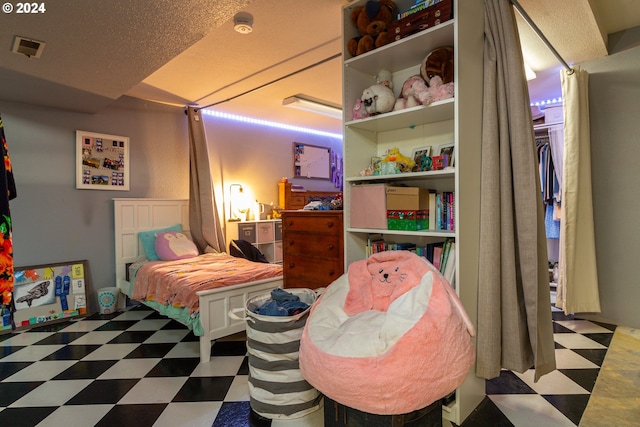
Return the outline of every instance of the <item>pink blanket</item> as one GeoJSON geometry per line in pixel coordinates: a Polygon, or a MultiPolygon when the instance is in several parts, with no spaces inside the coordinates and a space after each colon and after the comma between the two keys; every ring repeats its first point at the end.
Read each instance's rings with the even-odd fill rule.
{"type": "Polygon", "coordinates": [[[132,295],[133,299],[141,301],[151,301],[180,308],[188,308],[190,313],[199,312],[199,299],[195,292],[282,276],[282,266],[275,264],[259,263],[231,256],[225,253],[208,253],[197,257],[173,261],[150,261],[139,268],[135,276],[132,295]]]}

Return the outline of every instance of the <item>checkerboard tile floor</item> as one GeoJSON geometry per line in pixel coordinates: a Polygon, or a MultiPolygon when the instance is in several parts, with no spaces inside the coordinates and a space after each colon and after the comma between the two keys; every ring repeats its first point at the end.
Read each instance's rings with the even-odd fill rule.
{"type": "MultiPolygon", "coordinates": [[[[143,307],[136,307],[128,311],[111,315],[94,315],[81,320],[49,325],[0,336],[0,426],[157,426],[194,426],[237,427],[265,425],[264,420],[250,419],[246,348],[243,334],[214,342],[212,348],[212,360],[200,365],[198,340],[186,328],[143,307]]],[[[558,370],[534,383],[531,371],[519,374],[504,370],[499,378],[487,382],[485,399],[462,426],[577,426],[589,398],[615,327],[575,319],[554,312],[554,324],[558,370]]]]}

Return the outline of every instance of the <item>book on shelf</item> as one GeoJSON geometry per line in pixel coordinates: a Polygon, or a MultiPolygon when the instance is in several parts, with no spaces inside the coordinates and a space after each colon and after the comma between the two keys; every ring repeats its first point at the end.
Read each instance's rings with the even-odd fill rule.
{"type": "Polygon", "coordinates": [[[455,290],[455,281],[456,259],[456,247],[455,242],[451,242],[450,244],[448,257],[446,263],[445,270],[444,268],[443,274],[445,278],[455,290]]]}
{"type": "Polygon", "coordinates": [[[451,251],[451,247],[453,243],[453,239],[447,238],[444,243],[443,246],[441,254],[440,262],[438,267],[441,273],[444,273],[446,267],[449,260],[449,256],[451,251]]]}
{"type": "Polygon", "coordinates": [[[437,231],[455,231],[455,193],[447,191],[441,192],[437,192],[434,190],[429,190],[428,213],[428,230],[437,231]]]}
{"type": "Polygon", "coordinates": [[[442,253],[443,251],[443,246],[434,246],[433,251],[433,258],[431,262],[434,266],[436,269],[440,270],[442,253]]]}
{"type": "Polygon", "coordinates": [[[367,245],[365,249],[365,254],[367,258],[373,254],[384,250],[384,239],[382,234],[375,233],[373,234],[369,234],[367,240],[367,245]]]}
{"type": "Polygon", "coordinates": [[[435,220],[436,206],[436,199],[437,195],[435,190],[429,190],[429,216],[428,229],[431,230],[436,230],[437,225],[435,220]]]}

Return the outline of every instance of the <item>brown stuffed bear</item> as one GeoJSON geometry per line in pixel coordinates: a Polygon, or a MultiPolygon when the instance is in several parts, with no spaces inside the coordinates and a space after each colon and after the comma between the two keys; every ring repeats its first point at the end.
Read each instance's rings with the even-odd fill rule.
{"type": "Polygon", "coordinates": [[[351,21],[358,30],[361,35],[348,41],[348,51],[353,56],[357,56],[382,46],[387,43],[387,27],[396,19],[398,10],[396,4],[390,0],[370,0],[363,6],[354,8],[351,13],[351,21]]]}

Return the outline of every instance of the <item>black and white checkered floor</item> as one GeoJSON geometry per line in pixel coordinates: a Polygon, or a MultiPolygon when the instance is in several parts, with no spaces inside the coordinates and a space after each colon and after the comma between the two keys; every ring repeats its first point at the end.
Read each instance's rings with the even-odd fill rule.
{"type": "MultiPolygon", "coordinates": [[[[194,426],[235,427],[250,426],[250,413],[246,348],[243,335],[214,343],[211,362],[199,364],[199,342],[186,328],[143,307],[136,307],[128,311],[111,315],[94,315],[81,320],[44,326],[0,336],[0,426],[194,426]]],[[[586,406],[615,327],[566,317],[560,313],[553,313],[558,370],[533,383],[531,372],[519,375],[505,370],[499,378],[487,382],[487,397],[462,426],[577,426],[586,406]]]]}

